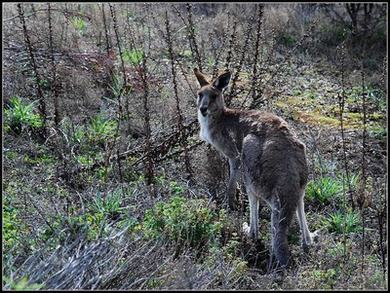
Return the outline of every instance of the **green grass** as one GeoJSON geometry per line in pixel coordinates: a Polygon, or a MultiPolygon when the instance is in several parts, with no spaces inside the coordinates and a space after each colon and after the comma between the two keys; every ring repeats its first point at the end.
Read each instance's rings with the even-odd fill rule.
{"type": "Polygon", "coordinates": [[[159,202],[151,209],[147,210],[142,224],[144,233],[147,238],[163,238],[168,239],[174,242],[179,246],[186,245],[193,247],[198,247],[206,245],[209,241],[214,242],[219,236],[226,216],[223,209],[218,214],[206,207],[207,201],[200,199],[189,199],[179,196],[174,196],[167,202],[159,202]]]}
{"type": "Polygon", "coordinates": [[[363,93],[367,94],[366,95],[366,99],[367,103],[371,104],[376,106],[377,110],[382,112],[386,112],[387,106],[387,102],[385,93],[380,89],[374,87],[374,86],[369,85],[363,90],[362,86],[357,86],[350,88],[345,89],[346,98],[346,102],[353,105],[357,103],[362,104],[363,98],[363,93]]]}
{"type": "Polygon", "coordinates": [[[78,163],[84,166],[88,166],[89,167],[93,165],[94,161],[93,157],[92,157],[88,155],[80,155],[76,156],[76,159],[78,163]]]}
{"type": "Polygon", "coordinates": [[[329,232],[334,232],[338,234],[343,234],[344,232],[348,234],[356,232],[361,232],[362,229],[361,224],[361,218],[358,212],[348,209],[347,212],[339,211],[332,213],[327,217],[323,220],[323,226],[327,228],[329,232]]]}
{"type": "MultiPolygon", "coordinates": [[[[323,99],[324,91],[309,89],[304,90],[297,88],[293,90],[293,95],[284,97],[283,99],[279,99],[275,102],[275,106],[292,114],[293,118],[309,124],[337,128],[340,126],[340,110],[337,102],[332,104],[323,99]]],[[[369,131],[374,130],[379,128],[383,128],[385,122],[387,105],[385,93],[382,90],[369,84],[364,91],[369,111],[367,113],[367,124],[366,126],[369,131]]],[[[345,129],[363,129],[363,115],[362,111],[363,91],[361,86],[354,87],[345,89],[345,107],[343,117],[343,122],[345,129]]]]}
{"type": "Polygon", "coordinates": [[[384,127],[376,127],[378,128],[373,128],[369,131],[370,135],[377,139],[384,140],[386,140],[387,134],[387,129],[384,127]]]}
{"type": "Polygon", "coordinates": [[[17,209],[11,206],[9,202],[3,206],[2,234],[3,238],[3,243],[5,251],[7,251],[16,245],[19,240],[20,236],[20,228],[22,224],[18,216],[17,209]]]}
{"type": "Polygon", "coordinates": [[[192,56],[192,54],[191,50],[185,49],[181,52],[181,53],[180,55],[185,58],[191,58],[192,56]]]}
{"type": "Polygon", "coordinates": [[[321,41],[329,46],[336,46],[346,39],[351,34],[350,30],[341,25],[338,25],[333,23],[331,24],[323,24],[319,26],[320,31],[319,32],[319,37],[321,41]]]}
{"type": "Polygon", "coordinates": [[[29,235],[30,230],[27,224],[23,220],[21,216],[23,213],[23,209],[17,203],[18,195],[26,190],[22,189],[29,189],[26,184],[16,180],[15,181],[7,182],[9,184],[4,184],[4,187],[2,195],[3,199],[2,212],[2,231],[3,247],[5,254],[11,250],[19,252],[20,248],[21,248],[23,243],[27,244],[33,239],[27,239],[25,235],[29,235]]]}
{"type": "Polygon", "coordinates": [[[22,291],[39,290],[43,288],[43,285],[39,284],[34,284],[36,283],[30,284],[27,277],[28,276],[25,276],[22,278],[18,280],[14,280],[11,278],[10,278],[3,276],[3,284],[6,285],[8,290],[22,291]]]}
{"type": "Polygon", "coordinates": [[[141,64],[142,61],[144,57],[144,53],[142,51],[138,50],[131,50],[125,49],[123,53],[122,52],[122,57],[125,62],[129,63],[134,66],[141,64]]]}
{"type": "Polygon", "coordinates": [[[86,28],[86,24],[84,20],[81,18],[77,16],[75,16],[71,18],[71,22],[73,26],[76,30],[81,32],[82,31],[86,28]]]}
{"type": "Polygon", "coordinates": [[[50,165],[55,163],[56,162],[55,158],[54,158],[48,154],[42,153],[44,154],[40,154],[33,156],[28,155],[30,154],[25,154],[23,158],[23,162],[28,164],[35,165],[50,165]]]}
{"type": "Polygon", "coordinates": [[[336,283],[339,274],[336,269],[332,268],[328,269],[318,270],[313,270],[312,273],[315,281],[319,284],[321,284],[321,288],[326,289],[333,289],[336,283]]]}
{"type": "Polygon", "coordinates": [[[317,201],[321,203],[325,203],[329,202],[340,194],[341,194],[343,188],[342,183],[338,180],[328,176],[327,177],[323,177],[313,180],[309,181],[306,188],[305,195],[306,199],[313,201],[317,201]]]}
{"type": "MultiPolygon", "coordinates": [[[[114,96],[118,98],[122,93],[123,84],[124,82],[122,78],[118,75],[117,74],[113,74],[112,81],[112,85],[110,85],[110,88],[114,96]]],[[[114,103],[118,103],[117,102],[110,99],[107,99],[114,102],[114,103]]]]}
{"type": "Polygon", "coordinates": [[[38,129],[43,127],[43,120],[41,116],[35,113],[35,102],[28,104],[24,102],[18,97],[15,96],[10,99],[10,106],[4,110],[5,118],[5,130],[7,130],[19,134],[24,130],[31,130],[38,129]]]}
{"type": "Polygon", "coordinates": [[[177,196],[182,196],[184,193],[184,187],[180,185],[180,184],[175,181],[171,181],[170,180],[169,185],[171,192],[171,194],[177,196]]]}
{"type": "Polygon", "coordinates": [[[116,134],[117,123],[115,120],[111,120],[103,117],[99,115],[97,115],[91,119],[89,126],[86,133],[88,138],[90,142],[95,143],[103,143],[110,139],[114,138],[116,134]]]}
{"type": "Polygon", "coordinates": [[[91,210],[95,213],[101,213],[108,216],[112,217],[119,214],[124,209],[121,207],[122,203],[122,194],[120,190],[120,189],[112,191],[111,191],[107,193],[107,194],[104,198],[100,192],[99,191],[91,206],[91,210]]]}
{"type": "Polygon", "coordinates": [[[280,36],[279,41],[280,43],[288,47],[290,47],[294,45],[297,41],[297,37],[291,34],[285,33],[280,36]]]}

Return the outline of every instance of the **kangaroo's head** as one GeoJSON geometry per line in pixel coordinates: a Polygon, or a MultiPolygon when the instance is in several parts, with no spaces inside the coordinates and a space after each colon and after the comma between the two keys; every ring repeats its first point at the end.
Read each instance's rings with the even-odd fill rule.
{"type": "Polygon", "coordinates": [[[224,101],[222,94],[224,88],[226,88],[230,80],[231,74],[230,72],[226,72],[218,76],[213,82],[209,83],[204,75],[195,67],[194,72],[201,87],[198,91],[197,104],[198,109],[205,118],[208,115],[213,115],[222,112],[225,106],[224,101]]]}

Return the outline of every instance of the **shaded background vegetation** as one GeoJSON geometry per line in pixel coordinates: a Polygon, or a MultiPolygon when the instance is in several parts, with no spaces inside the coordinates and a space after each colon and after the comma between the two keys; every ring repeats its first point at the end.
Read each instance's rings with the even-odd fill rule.
{"type": "Polygon", "coordinates": [[[92,289],[331,289],[385,289],[387,285],[387,167],[387,4],[125,4],[24,3],[3,5],[3,280],[3,288],[92,289]],[[234,73],[229,87],[225,92],[226,104],[231,107],[272,111],[287,120],[306,144],[310,171],[310,181],[306,190],[306,209],[310,230],[319,230],[319,239],[307,254],[300,249],[299,226],[293,221],[289,240],[294,262],[282,280],[267,270],[269,235],[269,210],[265,205],[260,214],[261,245],[249,243],[241,228],[249,215],[244,185],[237,190],[238,210],[227,211],[223,202],[228,173],[226,161],[210,147],[199,140],[196,116],[196,91],[198,86],[192,72],[194,66],[213,77],[228,68],[234,73]]]}

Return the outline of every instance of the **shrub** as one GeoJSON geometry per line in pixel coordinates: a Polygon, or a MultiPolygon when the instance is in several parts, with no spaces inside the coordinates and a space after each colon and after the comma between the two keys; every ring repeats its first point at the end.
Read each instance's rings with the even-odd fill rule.
{"type": "Polygon", "coordinates": [[[30,130],[34,130],[43,127],[43,121],[42,117],[38,114],[34,113],[34,102],[27,104],[23,103],[19,97],[12,97],[10,100],[10,107],[4,111],[5,113],[5,119],[6,129],[12,131],[17,134],[19,134],[25,129],[30,130]]]}
{"type": "Polygon", "coordinates": [[[29,154],[25,154],[23,157],[23,162],[28,164],[35,165],[51,165],[55,163],[56,162],[55,158],[54,158],[48,154],[44,153],[38,153],[37,155],[31,156],[29,154]]]}
{"type": "Polygon", "coordinates": [[[179,196],[175,196],[167,202],[158,202],[153,208],[146,211],[143,223],[143,229],[144,233],[147,238],[155,238],[164,237],[176,243],[180,248],[184,245],[188,245],[192,247],[200,247],[204,246],[210,241],[215,242],[220,235],[223,226],[225,222],[225,211],[221,210],[218,214],[206,207],[206,201],[202,199],[187,199],[179,196]]]}
{"type": "Polygon", "coordinates": [[[320,202],[320,203],[324,203],[328,202],[333,198],[342,192],[343,187],[341,182],[331,177],[322,177],[315,180],[311,180],[307,185],[306,190],[306,198],[311,201],[316,200],[320,202]]]}
{"type": "Polygon", "coordinates": [[[378,128],[374,128],[370,129],[370,135],[375,138],[377,139],[386,141],[387,133],[387,129],[383,127],[376,127],[378,128]]]}

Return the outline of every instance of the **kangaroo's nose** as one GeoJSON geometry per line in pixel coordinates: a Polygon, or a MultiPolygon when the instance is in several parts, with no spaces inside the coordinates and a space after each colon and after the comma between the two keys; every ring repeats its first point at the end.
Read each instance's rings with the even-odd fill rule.
{"type": "Polygon", "coordinates": [[[206,116],[207,114],[207,107],[201,107],[200,110],[203,116],[206,116]]]}

